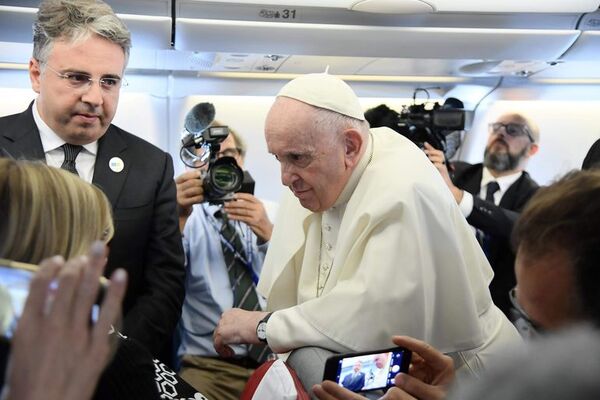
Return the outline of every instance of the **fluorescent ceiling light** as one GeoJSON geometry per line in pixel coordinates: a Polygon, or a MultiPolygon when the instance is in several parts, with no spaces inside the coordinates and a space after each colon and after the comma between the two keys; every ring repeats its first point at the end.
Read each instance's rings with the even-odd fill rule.
{"type": "Polygon", "coordinates": [[[38,8],[25,7],[7,6],[0,6],[0,12],[4,11],[9,12],[18,12],[32,14],[37,12],[38,8]]]}
{"type": "MultiPolygon", "coordinates": [[[[425,82],[448,83],[460,83],[469,81],[469,78],[462,77],[440,76],[387,76],[365,75],[336,75],[341,79],[347,81],[380,82],[425,82]]],[[[232,79],[257,79],[280,80],[290,80],[305,74],[290,74],[268,73],[254,73],[232,72],[198,72],[197,76],[206,77],[210,77],[232,79]]]]}
{"type": "MultiPolygon", "coordinates": [[[[374,27],[363,25],[335,24],[311,23],[277,22],[230,20],[205,19],[195,18],[177,18],[177,22],[188,23],[193,25],[249,27],[296,29],[333,29],[337,30],[372,31],[374,27]]],[[[516,35],[521,34],[537,35],[558,34],[568,34],[573,33],[573,30],[565,29],[527,29],[497,28],[471,28],[449,27],[427,27],[377,26],[376,29],[380,31],[431,33],[465,33],[474,34],[497,33],[508,33],[516,35]]]]}
{"type": "Polygon", "coordinates": [[[576,85],[596,85],[600,84],[600,78],[530,78],[531,83],[544,84],[558,84],[565,85],[569,84],[576,85]]]}
{"type": "Polygon", "coordinates": [[[28,68],[28,64],[24,63],[0,63],[0,69],[4,69],[21,70],[27,70],[28,68]]]}
{"type": "Polygon", "coordinates": [[[166,16],[157,16],[145,15],[127,14],[123,14],[117,13],[116,15],[121,18],[128,20],[134,20],[155,21],[171,21],[171,18],[166,16]]]}

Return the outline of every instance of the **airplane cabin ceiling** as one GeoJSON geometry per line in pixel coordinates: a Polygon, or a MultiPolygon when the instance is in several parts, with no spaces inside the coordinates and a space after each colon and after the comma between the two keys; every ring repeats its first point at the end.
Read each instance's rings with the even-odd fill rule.
{"type": "MultiPolygon", "coordinates": [[[[133,47],[129,68],[139,70],[203,72],[247,72],[293,74],[320,71],[329,66],[332,73],[348,75],[433,77],[438,76],[493,79],[504,76],[526,79],[534,76],[569,78],[596,77],[600,68],[600,0],[491,1],[451,0],[319,0],[287,1],[263,0],[260,4],[244,0],[139,0],[108,0],[109,4],[122,16],[132,33],[133,47]],[[416,14],[389,14],[402,8],[417,10],[424,6],[435,11],[416,14]],[[380,13],[360,12],[356,8],[380,13]]],[[[38,0],[0,0],[0,62],[27,63],[30,54],[31,26],[38,0]]]]}

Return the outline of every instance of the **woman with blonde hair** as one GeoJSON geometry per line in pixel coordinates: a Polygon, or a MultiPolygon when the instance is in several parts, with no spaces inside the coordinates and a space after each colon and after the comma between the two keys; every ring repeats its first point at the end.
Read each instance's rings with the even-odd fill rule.
{"type": "Polygon", "coordinates": [[[110,203],[102,191],[98,188],[87,183],[75,175],[64,170],[49,167],[39,162],[27,162],[8,159],[0,159],[0,255],[4,258],[30,263],[37,264],[44,258],[58,254],[67,259],[86,254],[94,241],[100,240],[105,243],[111,239],[114,231],[110,203]]]}
{"type": "MultiPolygon", "coordinates": [[[[114,272],[109,283],[95,323],[90,324],[91,309],[97,297],[106,260],[106,244],[113,235],[111,207],[103,192],[70,173],[41,163],[0,158],[0,258],[10,260],[11,264],[40,264],[40,268],[31,280],[28,297],[12,338],[5,385],[2,389],[2,399],[83,399],[91,397],[100,375],[114,354],[114,341],[108,335],[110,328],[120,319],[121,305],[126,288],[127,274],[121,268],[114,272]]],[[[8,295],[0,299],[1,321],[13,320],[12,296],[8,295]]],[[[2,341],[0,360],[3,368],[8,357],[8,342],[2,341]]]]}
{"type": "MultiPolygon", "coordinates": [[[[112,237],[114,230],[110,203],[102,191],[71,173],[39,162],[21,161],[0,158],[0,258],[43,266],[37,274],[30,287],[29,297],[13,338],[6,386],[2,393],[2,400],[26,398],[47,400],[84,399],[109,399],[148,400],[159,399],[162,392],[176,393],[185,398],[194,398],[198,393],[165,365],[153,359],[147,349],[134,340],[115,333],[108,335],[110,325],[117,325],[126,283],[126,272],[120,268],[113,274],[96,324],[89,324],[90,310],[97,296],[98,282],[106,264],[106,246],[112,237]],[[45,299],[52,281],[59,281],[51,308],[63,307],[58,311],[45,312],[48,303],[45,299]],[[79,326],[75,330],[71,325],[78,322],[79,326]],[[64,302],[57,299],[67,297],[64,302]],[[78,319],[76,309],[80,310],[78,319]]],[[[0,347],[0,373],[6,356],[0,347]]],[[[11,304],[4,308],[0,297],[0,322],[2,309],[11,311],[11,304]]]]}

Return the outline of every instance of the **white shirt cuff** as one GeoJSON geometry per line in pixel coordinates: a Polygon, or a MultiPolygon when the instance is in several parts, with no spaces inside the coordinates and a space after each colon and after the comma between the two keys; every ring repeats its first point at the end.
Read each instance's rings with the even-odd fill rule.
{"type": "Polygon", "coordinates": [[[463,190],[463,195],[461,200],[459,204],[459,207],[462,213],[465,218],[469,217],[473,209],[473,196],[472,194],[468,192],[463,190]]]}

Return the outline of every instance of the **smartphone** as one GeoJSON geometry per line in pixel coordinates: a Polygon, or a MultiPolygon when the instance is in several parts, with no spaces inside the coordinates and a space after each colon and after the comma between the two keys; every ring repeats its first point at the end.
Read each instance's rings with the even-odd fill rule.
{"type": "Polygon", "coordinates": [[[394,379],[397,374],[401,372],[407,373],[410,363],[412,354],[410,350],[400,347],[364,352],[334,355],[328,358],[326,361],[323,379],[333,381],[346,388],[354,392],[360,392],[386,389],[394,386],[394,379]]]}
{"type": "MultiPolygon", "coordinates": [[[[8,339],[12,338],[18,322],[22,314],[29,291],[30,283],[38,269],[37,265],[13,261],[12,260],[0,259],[0,335],[8,339]]],[[[99,313],[99,304],[103,296],[104,291],[108,283],[107,278],[101,277],[100,279],[101,287],[100,292],[96,302],[91,311],[91,321],[96,321],[99,313]]],[[[50,287],[51,290],[57,288],[57,283],[53,282],[50,287]]],[[[51,301],[52,297],[49,293],[48,300],[51,301]]]]}

